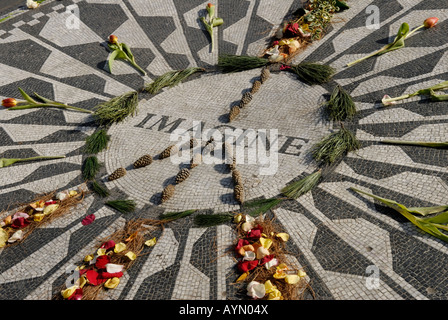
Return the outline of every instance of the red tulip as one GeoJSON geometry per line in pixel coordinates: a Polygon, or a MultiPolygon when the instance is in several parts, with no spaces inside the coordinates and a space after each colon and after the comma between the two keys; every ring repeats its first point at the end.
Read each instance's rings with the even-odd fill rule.
{"type": "Polygon", "coordinates": [[[16,99],[12,98],[8,98],[3,100],[2,101],[2,106],[7,107],[13,107],[17,105],[17,103],[16,99]]]}
{"type": "Polygon", "coordinates": [[[214,4],[209,3],[208,2],[207,7],[210,8],[215,5],[212,5],[214,4]]]}
{"type": "Polygon", "coordinates": [[[429,17],[431,18],[427,18],[424,22],[425,29],[426,28],[431,28],[435,26],[439,19],[436,17],[429,17]]]}
{"type": "Polygon", "coordinates": [[[113,35],[110,35],[109,38],[109,42],[112,44],[118,44],[118,40],[117,36],[113,35]]]}

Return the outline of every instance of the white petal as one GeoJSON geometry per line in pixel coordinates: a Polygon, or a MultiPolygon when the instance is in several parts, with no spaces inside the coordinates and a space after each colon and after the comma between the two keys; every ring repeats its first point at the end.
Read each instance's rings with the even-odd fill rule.
{"type": "Polygon", "coordinates": [[[251,261],[255,260],[256,256],[255,252],[251,251],[245,251],[243,260],[251,261]]]}
{"type": "Polygon", "coordinates": [[[18,240],[21,240],[23,237],[23,231],[21,230],[19,230],[15,232],[8,240],[9,243],[12,243],[18,240]]]}
{"type": "Polygon", "coordinates": [[[122,265],[120,265],[108,263],[107,265],[106,263],[106,271],[109,273],[114,273],[121,272],[123,270],[124,266],[122,265]]]}

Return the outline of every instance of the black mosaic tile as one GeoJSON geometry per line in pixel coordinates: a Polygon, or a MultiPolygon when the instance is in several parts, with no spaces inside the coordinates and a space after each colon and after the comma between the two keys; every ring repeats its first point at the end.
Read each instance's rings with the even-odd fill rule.
{"type": "Polygon", "coordinates": [[[0,52],[0,61],[5,64],[10,66],[24,70],[30,72],[35,72],[41,69],[46,60],[49,56],[51,52],[50,50],[42,46],[31,40],[24,40],[8,43],[2,43],[2,49],[0,52]],[[35,59],[36,56],[42,57],[38,59],[35,59]]]}

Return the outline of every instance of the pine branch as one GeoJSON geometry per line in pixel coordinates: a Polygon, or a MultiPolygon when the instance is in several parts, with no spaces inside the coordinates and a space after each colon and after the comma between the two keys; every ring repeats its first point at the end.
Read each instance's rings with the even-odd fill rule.
{"type": "Polygon", "coordinates": [[[220,71],[224,73],[239,72],[243,71],[257,68],[265,66],[269,63],[268,59],[256,57],[249,56],[235,55],[231,55],[228,54],[224,55],[220,55],[218,59],[218,67],[220,71]]]}
{"type": "Polygon", "coordinates": [[[96,131],[93,134],[86,138],[86,142],[84,150],[88,153],[92,154],[96,154],[100,152],[106,148],[108,143],[111,137],[107,135],[107,131],[105,129],[101,129],[96,131]]]}
{"type": "Polygon", "coordinates": [[[309,85],[322,84],[328,82],[332,77],[336,71],[335,69],[327,65],[320,64],[308,62],[304,62],[297,65],[292,65],[288,70],[296,74],[299,79],[309,85]]]}
{"type": "Polygon", "coordinates": [[[315,160],[323,162],[327,164],[331,164],[346,153],[352,151],[359,149],[361,145],[359,141],[353,133],[343,127],[339,131],[331,134],[323,139],[315,145],[312,151],[312,155],[315,160]]]}
{"type": "Polygon", "coordinates": [[[122,213],[128,213],[134,211],[136,207],[136,204],[134,200],[112,200],[105,203],[105,204],[113,208],[122,213]]]}
{"type": "Polygon", "coordinates": [[[103,198],[109,196],[109,192],[106,188],[101,185],[95,180],[94,179],[91,186],[93,191],[98,195],[103,198]]]}
{"type": "Polygon", "coordinates": [[[179,212],[171,212],[163,214],[160,215],[160,219],[163,220],[176,220],[190,215],[197,211],[196,209],[190,209],[192,210],[188,210],[179,212]]]}
{"type": "Polygon", "coordinates": [[[330,119],[334,121],[342,121],[347,119],[351,119],[357,112],[355,103],[352,98],[341,86],[337,85],[334,89],[331,95],[330,99],[327,104],[330,119]]]}
{"type": "Polygon", "coordinates": [[[323,171],[319,170],[297,181],[293,182],[286,186],[281,190],[283,194],[287,197],[291,199],[296,199],[310,191],[318,184],[322,176],[322,172],[323,171]]]}
{"type": "Polygon", "coordinates": [[[191,67],[182,70],[170,71],[158,77],[150,84],[145,87],[144,90],[152,94],[156,94],[165,87],[172,87],[177,85],[184,80],[193,74],[199,72],[205,71],[204,68],[195,67],[191,67]]]}
{"type": "Polygon", "coordinates": [[[99,159],[95,156],[90,156],[85,159],[82,170],[82,174],[84,179],[87,180],[93,180],[98,172],[99,172],[101,165],[98,160],[99,159]]]}
{"type": "Polygon", "coordinates": [[[94,115],[99,123],[102,125],[108,125],[121,122],[129,116],[133,116],[137,113],[138,101],[138,94],[136,91],[132,91],[113,98],[108,101],[101,103],[95,107],[95,111],[94,115]]]}

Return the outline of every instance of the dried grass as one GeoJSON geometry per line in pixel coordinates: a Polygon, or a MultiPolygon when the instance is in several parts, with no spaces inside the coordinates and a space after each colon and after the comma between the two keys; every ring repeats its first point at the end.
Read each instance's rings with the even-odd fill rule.
{"type": "MultiPolygon", "coordinates": [[[[248,284],[252,281],[256,281],[260,283],[264,283],[269,280],[281,292],[283,300],[303,300],[306,293],[309,292],[314,298],[314,294],[310,284],[303,278],[296,284],[289,284],[284,281],[284,279],[277,279],[273,277],[276,271],[276,267],[271,267],[268,271],[263,264],[263,266],[258,266],[250,272],[244,282],[248,284]]],[[[275,257],[279,262],[279,264],[284,263],[289,267],[288,273],[297,274],[299,270],[306,271],[288,258],[288,256],[292,254],[287,251],[286,244],[283,240],[277,238],[269,235],[285,232],[279,224],[275,222],[275,215],[271,218],[257,219],[256,222],[259,226],[263,228],[263,233],[269,236],[269,238],[274,241],[269,249],[269,253],[275,256],[275,257]]],[[[245,239],[248,233],[241,229],[241,225],[245,222],[241,221],[237,226],[236,230],[238,239],[245,239]]],[[[233,249],[231,253],[233,255],[236,261],[235,251],[233,249]]],[[[267,294],[262,300],[267,300],[268,296],[267,294]]],[[[236,285],[240,284],[240,281],[233,284],[236,285]]],[[[256,241],[249,241],[252,243],[258,242],[256,241]]],[[[246,290],[246,286],[244,286],[244,290],[246,290]]]]}

